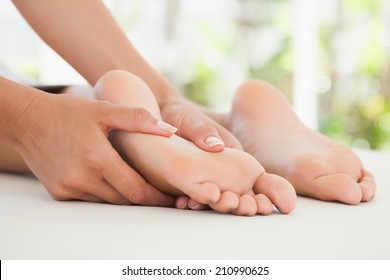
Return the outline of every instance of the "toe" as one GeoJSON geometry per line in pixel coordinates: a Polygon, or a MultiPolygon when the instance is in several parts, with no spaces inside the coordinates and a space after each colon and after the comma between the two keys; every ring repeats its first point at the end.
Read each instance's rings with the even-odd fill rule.
{"type": "Polygon", "coordinates": [[[366,202],[370,200],[375,196],[376,190],[376,183],[374,177],[369,171],[365,170],[362,171],[362,176],[359,181],[358,184],[362,192],[362,197],[361,201],[362,201],[366,202]]]}
{"type": "Polygon", "coordinates": [[[248,194],[244,194],[239,197],[239,205],[237,209],[231,212],[234,214],[242,216],[251,216],[256,215],[257,211],[257,205],[255,200],[252,196],[248,194]]]}
{"type": "Polygon", "coordinates": [[[307,188],[307,196],[317,198],[326,201],[337,201],[348,204],[353,205],[359,204],[362,200],[362,189],[359,187],[357,182],[349,176],[344,174],[333,174],[331,175],[321,176],[313,180],[307,188]]]}
{"type": "Polygon", "coordinates": [[[216,184],[209,182],[205,182],[207,183],[197,183],[187,187],[183,188],[182,191],[188,195],[191,198],[197,202],[201,204],[208,204],[217,202],[220,198],[221,192],[220,193],[220,189],[216,184]]]}
{"type": "Polygon", "coordinates": [[[259,194],[254,197],[257,205],[257,214],[263,215],[267,215],[271,214],[273,210],[273,206],[271,201],[266,195],[262,194],[259,194]]]}
{"type": "Polygon", "coordinates": [[[189,209],[194,210],[204,210],[209,209],[208,205],[201,204],[194,200],[190,198],[188,201],[188,205],[187,203],[189,209]]]}
{"type": "Polygon", "coordinates": [[[176,208],[181,209],[188,209],[189,207],[188,208],[188,203],[190,198],[186,196],[181,196],[177,198],[176,197],[175,206],[176,208]]]}
{"type": "Polygon", "coordinates": [[[228,191],[222,193],[218,201],[209,205],[214,210],[218,212],[224,213],[228,213],[238,208],[239,204],[239,199],[237,195],[232,192],[228,191]]]}

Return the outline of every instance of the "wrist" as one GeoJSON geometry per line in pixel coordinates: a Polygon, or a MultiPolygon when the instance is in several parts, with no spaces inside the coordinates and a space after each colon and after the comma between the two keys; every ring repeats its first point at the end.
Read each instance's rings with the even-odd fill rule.
{"type": "Polygon", "coordinates": [[[11,87],[7,93],[7,97],[12,96],[12,98],[7,98],[7,108],[3,111],[4,117],[1,124],[2,130],[0,137],[1,141],[17,149],[19,149],[23,142],[36,119],[39,114],[40,109],[36,105],[37,101],[43,93],[35,89],[19,85],[14,86],[16,87],[11,87]]]}

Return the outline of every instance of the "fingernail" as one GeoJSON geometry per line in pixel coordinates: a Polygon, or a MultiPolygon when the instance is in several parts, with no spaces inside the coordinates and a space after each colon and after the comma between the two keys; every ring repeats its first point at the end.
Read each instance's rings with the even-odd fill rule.
{"type": "Polygon", "coordinates": [[[214,136],[209,136],[211,137],[206,138],[205,142],[209,147],[213,147],[217,145],[224,145],[224,142],[220,139],[214,136]]]}
{"type": "Polygon", "coordinates": [[[163,121],[159,120],[157,123],[158,126],[162,129],[171,133],[176,133],[178,129],[173,126],[163,121]]]}

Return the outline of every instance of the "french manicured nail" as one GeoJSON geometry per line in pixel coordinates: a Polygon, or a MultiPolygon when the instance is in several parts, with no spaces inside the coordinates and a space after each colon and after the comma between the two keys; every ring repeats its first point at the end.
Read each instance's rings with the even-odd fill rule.
{"type": "Polygon", "coordinates": [[[205,142],[209,147],[213,147],[217,145],[224,145],[224,142],[220,139],[214,136],[209,136],[211,137],[206,138],[205,142]]]}
{"type": "Polygon", "coordinates": [[[175,127],[163,121],[159,120],[157,123],[158,126],[162,129],[171,133],[176,133],[178,129],[175,127]]]}

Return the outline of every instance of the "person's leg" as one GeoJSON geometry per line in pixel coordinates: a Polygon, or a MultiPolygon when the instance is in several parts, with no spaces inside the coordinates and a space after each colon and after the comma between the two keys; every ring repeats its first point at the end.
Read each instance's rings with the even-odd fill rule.
{"type": "Polygon", "coordinates": [[[327,201],[338,201],[348,204],[357,204],[363,201],[369,201],[374,197],[376,190],[376,184],[373,177],[363,166],[361,162],[352,150],[304,126],[293,111],[286,98],[276,89],[267,83],[260,81],[248,81],[239,87],[234,97],[231,113],[225,116],[213,113],[209,115],[217,120],[228,128],[240,141],[247,152],[251,154],[264,166],[266,171],[282,176],[291,182],[298,194],[327,201]]]}
{"type": "MultiPolygon", "coordinates": [[[[211,208],[220,212],[233,212],[240,215],[269,214],[270,206],[272,212],[272,202],[283,213],[289,213],[295,206],[295,192],[290,191],[294,189],[287,181],[280,177],[267,174],[259,163],[250,155],[240,150],[226,148],[223,152],[215,153],[210,153],[203,151],[190,142],[175,135],[169,138],[137,133],[115,132],[110,137],[113,144],[125,160],[141,173],[150,183],[165,192],[174,195],[187,195],[200,203],[209,204],[211,208]],[[257,195],[248,195],[255,184],[264,188],[263,194],[257,195]],[[280,200],[277,194],[268,198],[265,194],[272,188],[281,189],[280,200]]],[[[161,119],[158,106],[149,88],[138,77],[123,71],[115,70],[107,73],[100,79],[95,87],[96,98],[125,106],[143,107],[153,114],[156,118],[161,119]]]]}

